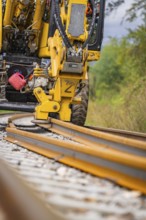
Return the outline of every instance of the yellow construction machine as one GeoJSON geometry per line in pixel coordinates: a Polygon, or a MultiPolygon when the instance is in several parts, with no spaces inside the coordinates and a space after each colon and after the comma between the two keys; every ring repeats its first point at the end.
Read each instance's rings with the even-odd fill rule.
{"type": "Polygon", "coordinates": [[[0,109],[7,109],[23,111],[35,111],[35,120],[47,120],[49,115],[64,121],[70,121],[79,125],[83,125],[85,121],[86,117],[88,101],[88,62],[99,60],[103,33],[105,0],[0,0],[0,109]]]}

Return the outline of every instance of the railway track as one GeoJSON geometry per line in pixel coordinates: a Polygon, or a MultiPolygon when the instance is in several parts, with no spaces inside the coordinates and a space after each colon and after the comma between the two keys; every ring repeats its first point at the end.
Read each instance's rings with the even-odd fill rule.
{"type": "Polygon", "coordinates": [[[124,130],[109,128],[100,127],[96,127],[92,126],[93,127],[89,126],[85,126],[88,128],[99,131],[111,134],[118,135],[124,137],[131,138],[133,139],[146,141],[146,133],[135,132],[124,130]]]}
{"type": "Polygon", "coordinates": [[[27,114],[12,116],[9,120],[9,127],[6,128],[7,134],[6,140],[11,142],[16,143],[28,149],[48,157],[53,158],[57,158],[58,161],[73,167],[77,168],[94,175],[109,179],[123,186],[133,189],[138,190],[146,194],[146,144],[145,140],[138,140],[132,139],[130,133],[130,138],[122,137],[118,135],[114,135],[107,133],[73,125],[73,124],[62,122],[58,120],[50,118],[48,120],[48,124],[44,124],[37,121],[33,121],[33,115],[27,114]],[[68,140],[57,140],[47,136],[42,134],[34,133],[22,130],[25,129],[29,122],[29,129],[33,130],[43,128],[58,134],[65,136],[68,140]],[[21,119],[26,122],[26,125],[21,123],[21,119]]]}
{"type": "MultiPolygon", "coordinates": [[[[71,220],[78,219],[80,220],[85,219],[98,219],[102,220],[109,219],[140,220],[144,220],[146,216],[146,201],[145,197],[141,197],[140,193],[122,188],[115,184],[104,179],[101,179],[71,168],[59,163],[60,159],[63,159],[64,155],[53,155],[52,159],[48,159],[45,157],[41,156],[19,146],[19,142],[15,136],[13,143],[6,142],[1,136],[1,142],[0,155],[13,166],[21,177],[33,188],[44,201],[45,203],[61,213],[71,220]]],[[[77,147],[79,143],[72,140],[64,137],[55,133],[49,132],[46,130],[42,129],[43,125],[47,129],[53,127],[50,119],[50,125],[45,124],[41,124],[39,128],[36,124],[32,123],[32,115],[28,114],[28,115],[25,114],[22,120],[22,115],[11,117],[11,119],[1,122],[6,125],[9,121],[9,129],[13,129],[22,132],[24,138],[25,132],[34,135],[38,134],[44,137],[50,137],[50,139],[54,139],[61,140],[61,142],[65,142],[70,145],[76,143],[77,147]],[[27,129],[27,132],[23,131],[27,129]]],[[[6,134],[1,133],[6,137],[6,134]]],[[[10,118],[10,114],[9,116],[5,118],[10,118]]]]}

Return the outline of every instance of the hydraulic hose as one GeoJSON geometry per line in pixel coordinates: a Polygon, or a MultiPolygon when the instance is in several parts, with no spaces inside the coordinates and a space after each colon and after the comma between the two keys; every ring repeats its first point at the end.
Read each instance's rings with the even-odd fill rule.
{"type": "Polygon", "coordinates": [[[51,0],[51,8],[50,15],[49,26],[49,30],[48,37],[53,37],[56,29],[57,28],[56,25],[54,17],[55,11],[55,1],[53,0],[51,0]]]}
{"type": "Polygon", "coordinates": [[[98,49],[100,52],[103,36],[104,22],[104,17],[105,5],[105,1],[107,0],[101,0],[100,10],[99,23],[98,28],[97,41],[98,49]]]}
{"type": "Polygon", "coordinates": [[[54,0],[55,4],[55,12],[54,16],[56,24],[57,27],[62,37],[64,43],[67,48],[72,48],[72,46],[68,38],[63,25],[62,22],[60,15],[59,0],[54,0]]]}
{"type": "Polygon", "coordinates": [[[91,44],[89,42],[89,50],[93,50],[96,51],[96,50],[100,51],[101,49],[102,41],[103,37],[104,21],[104,17],[105,5],[105,1],[107,0],[100,0],[100,10],[99,15],[98,24],[96,28],[96,38],[95,42],[91,44]]]}
{"type": "Polygon", "coordinates": [[[96,8],[95,1],[94,0],[90,0],[92,6],[93,12],[91,25],[88,33],[88,38],[87,39],[82,46],[82,49],[84,49],[87,45],[89,42],[91,38],[92,33],[93,33],[95,21],[96,19],[96,8]]]}
{"type": "MultiPolygon", "coordinates": [[[[57,27],[63,39],[63,41],[64,43],[67,48],[72,48],[72,46],[69,40],[69,38],[68,38],[63,25],[62,22],[60,15],[59,0],[54,0],[55,8],[55,12],[54,16],[56,24],[57,27]]],[[[91,25],[89,31],[87,40],[85,41],[82,47],[83,50],[87,45],[89,42],[94,29],[94,26],[96,18],[96,7],[95,2],[94,0],[90,0],[93,10],[93,13],[91,25]]]]}

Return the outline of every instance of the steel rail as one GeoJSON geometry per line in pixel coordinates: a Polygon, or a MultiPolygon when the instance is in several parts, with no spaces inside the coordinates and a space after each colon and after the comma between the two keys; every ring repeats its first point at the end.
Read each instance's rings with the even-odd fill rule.
{"type": "Polygon", "coordinates": [[[85,126],[85,127],[90,129],[104,132],[112,134],[121,136],[134,139],[139,140],[141,140],[146,141],[146,133],[143,133],[131,131],[118,129],[110,128],[101,127],[89,126],[85,126]]]}
{"type": "MultiPolygon", "coordinates": [[[[94,130],[116,135],[133,139],[139,140],[146,141],[146,133],[133,132],[131,131],[117,129],[109,128],[99,127],[89,126],[85,126],[83,127],[92,130],[94,130]]],[[[8,122],[13,124],[14,125],[15,120],[21,119],[27,117],[32,117],[35,115],[32,113],[19,113],[19,115],[15,113],[14,115],[14,112],[11,116],[9,113],[10,117],[8,122]]],[[[48,118],[48,124],[37,124],[41,127],[45,127],[43,128],[50,129],[51,131],[51,127],[53,127],[52,130],[54,129],[56,123],[57,126],[59,122],[59,121],[52,118],[48,118]],[[50,123],[51,121],[51,125],[50,123]]],[[[65,123],[63,126],[63,127],[68,126],[68,123],[65,123]]],[[[61,131],[58,130],[59,134],[61,131]]]]}
{"type": "Polygon", "coordinates": [[[5,162],[0,159],[0,204],[6,215],[6,219],[11,220],[34,220],[32,219],[39,220],[46,220],[50,219],[57,220],[64,220],[67,218],[65,218],[59,213],[51,207],[47,205],[40,199],[34,193],[22,180],[20,177],[18,177],[14,170],[8,166],[5,162]]]}
{"type": "MultiPolygon", "coordinates": [[[[94,146],[87,143],[85,144],[68,142],[68,141],[54,139],[50,137],[45,137],[41,135],[19,130],[15,127],[10,127],[6,128],[7,134],[6,140],[24,147],[28,149],[38,153],[54,159],[61,162],[80,169],[86,172],[102,177],[109,179],[117,183],[130,188],[138,190],[146,194],[146,158],[142,156],[139,156],[122,151],[98,144],[94,146]]],[[[66,123],[69,127],[71,125],[66,123]]]]}
{"type": "Polygon", "coordinates": [[[32,117],[35,115],[32,113],[22,113],[18,114],[15,114],[10,117],[9,117],[8,121],[8,125],[11,127],[16,127],[14,121],[15,123],[15,119],[16,120],[25,118],[32,117]]]}
{"type": "Polygon", "coordinates": [[[73,124],[50,118],[50,120],[49,118],[50,123],[49,125],[45,124],[38,124],[38,125],[58,134],[68,137],[73,140],[89,146],[93,147],[97,146],[101,148],[109,147],[116,150],[123,152],[127,152],[127,153],[136,155],[144,157],[146,157],[146,141],[138,140],[136,140],[132,138],[121,137],[120,135],[114,135],[109,133],[98,131],[97,131],[83,127],[77,126],[73,124]]]}

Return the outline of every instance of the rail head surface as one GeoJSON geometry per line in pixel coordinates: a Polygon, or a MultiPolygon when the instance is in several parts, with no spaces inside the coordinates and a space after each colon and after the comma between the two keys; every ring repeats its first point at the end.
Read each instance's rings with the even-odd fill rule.
{"type": "Polygon", "coordinates": [[[85,126],[85,127],[90,129],[104,132],[117,135],[125,137],[130,137],[135,139],[142,140],[146,141],[146,133],[142,133],[128,130],[124,130],[112,128],[100,127],[96,126],[98,127],[94,126],[85,126]]]}

